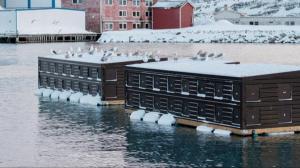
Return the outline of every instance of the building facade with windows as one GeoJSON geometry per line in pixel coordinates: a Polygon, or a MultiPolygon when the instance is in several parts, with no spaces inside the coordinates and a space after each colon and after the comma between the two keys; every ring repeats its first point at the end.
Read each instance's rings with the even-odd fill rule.
{"type": "Polygon", "coordinates": [[[86,11],[87,30],[90,30],[96,32],[112,31],[136,29],[141,28],[152,28],[152,22],[151,24],[152,16],[152,11],[151,6],[159,0],[62,0],[62,6],[66,8],[70,8],[85,9],[86,11]]]}
{"type": "Polygon", "coordinates": [[[61,0],[1,0],[0,3],[0,5],[4,7],[4,8],[11,9],[24,9],[41,8],[60,8],[61,6],[61,0]]]}
{"type": "Polygon", "coordinates": [[[298,16],[284,16],[280,17],[276,16],[277,17],[267,16],[248,16],[245,14],[240,13],[232,10],[229,10],[227,6],[225,4],[224,10],[216,13],[214,15],[216,21],[221,20],[227,20],[232,23],[234,24],[249,25],[289,25],[291,26],[296,25],[300,25],[300,17],[298,16]]]}

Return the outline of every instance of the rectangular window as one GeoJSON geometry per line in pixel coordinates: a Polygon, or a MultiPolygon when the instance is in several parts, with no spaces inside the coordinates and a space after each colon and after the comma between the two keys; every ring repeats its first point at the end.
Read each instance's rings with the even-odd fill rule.
{"type": "Polygon", "coordinates": [[[83,1],[84,0],[72,0],[73,4],[81,4],[83,1]]]}
{"type": "Polygon", "coordinates": [[[167,89],[169,89],[166,91],[170,92],[174,92],[175,90],[174,84],[175,80],[174,78],[170,77],[168,77],[168,85],[167,89]]]}
{"type": "Polygon", "coordinates": [[[140,16],[140,12],[138,11],[133,11],[133,17],[139,17],[140,16]]]}
{"type": "Polygon", "coordinates": [[[257,21],[253,23],[256,25],[259,25],[259,22],[257,21]]]}
{"type": "Polygon", "coordinates": [[[199,96],[203,96],[204,98],[205,94],[205,81],[203,80],[198,80],[197,87],[198,94],[199,96]]]}
{"type": "Polygon", "coordinates": [[[182,79],[182,93],[184,94],[188,94],[189,92],[189,81],[186,79],[182,79]]]}
{"type": "Polygon", "coordinates": [[[140,6],[140,0],[133,0],[133,5],[138,6],[140,6]]]}
{"type": "Polygon", "coordinates": [[[140,27],[140,23],[133,23],[133,29],[139,29],[140,27]]]}
{"type": "Polygon", "coordinates": [[[147,7],[153,6],[151,5],[153,4],[152,0],[145,0],[145,3],[147,7]]]}
{"type": "Polygon", "coordinates": [[[140,78],[139,87],[142,88],[146,88],[146,75],[144,74],[140,74],[140,78]]]}
{"type": "Polygon", "coordinates": [[[288,100],[292,100],[292,87],[288,84],[278,84],[278,97],[280,101],[288,100]]]}
{"type": "Polygon", "coordinates": [[[216,97],[220,98],[223,97],[223,84],[221,83],[216,83],[215,88],[215,97],[216,97]]]}
{"type": "Polygon", "coordinates": [[[105,4],[108,5],[112,5],[113,4],[113,0],[105,0],[105,4]]]}
{"type": "Polygon", "coordinates": [[[105,30],[113,30],[113,23],[105,23],[105,30]]]}
{"type": "Polygon", "coordinates": [[[145,23],[145,28],[147,29],[151,28],[150,27],[149,23],[145,23]]]}
{"type": "Polygon", "coordinates": [[[251,25],[255,25],[254,24],[252,21],[248,23],[251,25]]]}
{"type": "Polygon", "coordinates": [[[146,17],[151,17],[152,16],[152,12],[150,11],[146,11],[145,13],[146,17]]]}
{"type": "Polygon", "coordinates": [[[260,95],[259,90],[260,90],[258,85],[247,85],[246,88],[246,101],[249,102],[260,102],[260,95]]]}
{"type": "Polygon", "coordinates": [[[127,11],[125,10],[120,10],[119,12],[119,16],[122,17],[126,17],[127,15],[127,11]]]}
{"type": "Polygon", "coordinates": [[[119,25],[119,29],[122,30],[126,30],[127,28],[127,23],[120,23],[119,25]]]}
{"type": "Polygon", "coordinates": [[[119,0],[119,5],[123,5],[123,6],[127,5],[127,0],[119,0]]]}
{"type": "Polygon", "coordinates": [[[292,21],[291,20],[290,25],[295,25],[295,23],[296,22],[292,21]]]}

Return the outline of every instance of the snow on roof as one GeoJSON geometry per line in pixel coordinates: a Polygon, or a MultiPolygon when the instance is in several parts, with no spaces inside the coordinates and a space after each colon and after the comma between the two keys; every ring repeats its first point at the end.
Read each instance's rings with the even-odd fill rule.
{"type": "Polygon", "coordinates": [[[152,6],[154,8],[176,8],[180,7],[186,3],[188,2],[184,0],[179,1],[181,0],[173,1],[168,0],[166,1],[159,1],[152,6]]]}
{"type": "Polygon", "coordinates": [[[175,60],[169,61],[149,63],[138,64],[128,65],[128,67],[144,68],[147,69],[161,70],[177,72],[194,73],[198,74],[213,75],[219,76],[238,77],[246,77],[263,75],[281,73],[285,72],[300,71],[300,66],[285,65],[263,64],[227,64],[223,61],[195,61],[188,59],[179,59],[181,60],[173,61],[175,60]]]}
{"type": "Polygon", "coordinates": [[[67,54],[62,54],[45,56],[39,57],[42,58],[46,58],[62,60],[69,61],[73,61],[87,63],[103,64],[114,63],[122,62],[135,61],[141,60],[144,58],[141,56],[128,56],[124,54],[122,54],[119,56],[113,55],[108,57],[108,59],[104,61],[100,59],[104,56],[103,52],[96,52],[96,53],[91,55],[88,53],[82,53],[81,56],[77,56],[81,54],[76,54],[73,56],[69,56],[69,58],[65,58],[67,54]]]}

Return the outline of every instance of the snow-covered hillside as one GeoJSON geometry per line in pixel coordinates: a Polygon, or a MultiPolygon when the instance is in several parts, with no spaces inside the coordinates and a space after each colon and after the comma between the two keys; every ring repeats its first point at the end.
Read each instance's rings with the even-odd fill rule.
{"type": "Polygon", "coordinates": [[[287,26],[283,25],[271,26],[259,26],[239,25],[235,25],[227,21],[223,20],[211,24],[194,26],[194,27],[178,29],[150,30],[149,29],[125,31],[114,31],[104,32],[99,40],[100,43],[119,42],[142,42],[165,43],[176,43],[180,42],[191,43],[295,43],[300,44],[300,26],[287,26]]]}
{"type": "Polygon", "coordinates": [[[211,16],[214,12],[217,12],[224,9],[224,6],[227,5],[229,9],[235,10],[241,13],[244,13],[248,15],[255,16],[300,16],[300,0],[201,0],[200,3],[195,3],[196,9],[196,16],[207,15],[211,16]]]}

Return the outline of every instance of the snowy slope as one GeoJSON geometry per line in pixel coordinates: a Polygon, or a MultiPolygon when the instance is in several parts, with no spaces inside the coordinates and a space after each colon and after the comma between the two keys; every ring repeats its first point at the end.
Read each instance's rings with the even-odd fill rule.
{"type": "Polygon", "coordinates": [[[174,43],[174,42],[197,43],[295,43],[300,44],[300,26],[287,26],[283,25],[271,26],[261,26],[239,25],[234,25],[227,21],[222,20],[211,24],[194,26],[194,27],[178,29],[150,30],[142,30],[120,31],[111,31],[103,33],[99,40],[100,43],[119,42],[152,42],[156,43],[165,42],[174,43]]]}
{"type": "Polygon", "coordinates": [[[228,5],[228,7],[241,13],[243,13],[254,16],[300,16],[300,1],[298,0],[203,0],[199,2],[201,3],[196,3],[197,8],[196,12],[196,16],[203,15],[201,14],[207,15],[205,14],[211,15],[215,12],[219,11],[224,9],[224,5],[228,5]]]}

